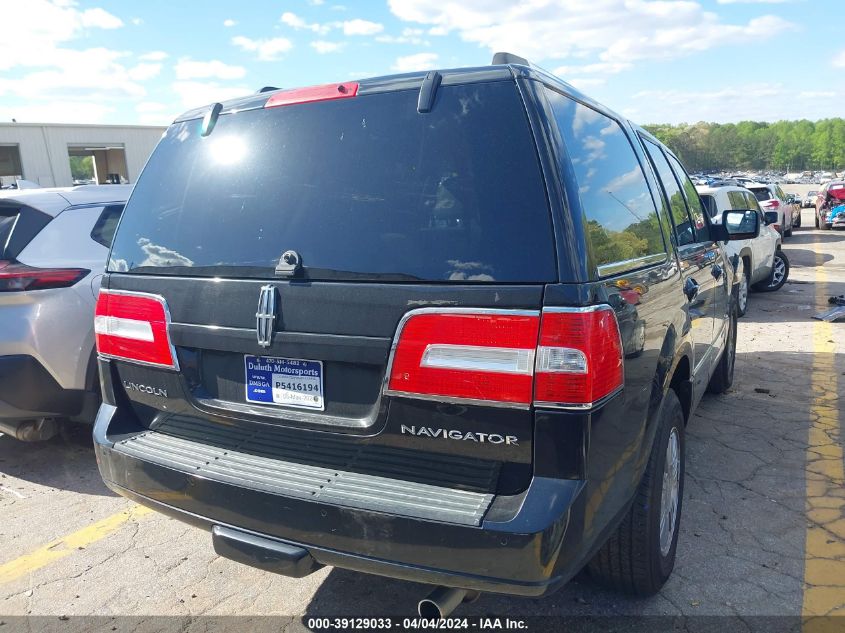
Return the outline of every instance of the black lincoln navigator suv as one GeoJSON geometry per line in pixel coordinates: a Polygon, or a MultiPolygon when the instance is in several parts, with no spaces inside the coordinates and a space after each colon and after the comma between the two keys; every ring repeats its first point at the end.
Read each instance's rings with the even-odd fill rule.
{"type": "Polygon", "coordinates": [[[712,225],[683,166],[657,139],[558,79],[515,57],[501,53],[491,66],[392,76],[300,89],[270,91],[188,112],[172,123],[140,176],[118,226],[94,319],[104,399],[94,428],[99,468],[107,484],[122,495],[210,531],[218,554],[274,572],[299,577],[327,565],[438,585],[443,605],[478,591],[537,596],[551,592],[583,568],[603,583],[640,596],[658,591],[673,569],[684,483],[684,426],[706,389],[722,393],[732,382],[736,331],[734,272],[723,251],[723,241],[754,236],[756,213],[728,212],[721,226],[712,225]]]}

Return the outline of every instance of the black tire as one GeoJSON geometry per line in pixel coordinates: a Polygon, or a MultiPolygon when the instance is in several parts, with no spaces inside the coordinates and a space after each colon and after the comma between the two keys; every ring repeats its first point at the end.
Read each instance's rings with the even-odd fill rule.
{"type": "Polygon", "coordinates": [[[774,259],[772,268],[772,272],[767,280],[755,284],[755,290],[763,292],[773,292],[779,290],[786,282],[788,278],[790,269],[790,264],[788,258],[782,250],[778,248],[774,255],[774,259]],[[782,265],[782,270],[780,266],[779,260],[782,265]]]}
{"type": "Polygon", "coordinates": [[[820,228],[819,223],[819,217],[817,213],[815,215],[815,227],[816,229],[820,228]]]}
{"type": "Polygon", "coordinates": [[[707,390],[709,393],[718,394],[724,393],[731,387],[734,377],[737,329],[737,318],[735,310],[729,321],[728,337],[724,348],[715,370],[708,384],[707,390]]]}
{"type": "Polygon", "coordinates": [[[793,228],[801,228],[802,224],[801,216],[801,212],[799,211],[797,216],[798,217],[793,220],[793,228]]]}
{"type": "Polygon", "coordinates": [[[737,308],[738,318],[743,316],[747,313],[748,297],[751,289],[750,274],[750,267],[749,262],[744,261],[743,273],[738,290],[737,301],[737,308]]]}
{"type": "Polygon", "coordinates": [[[683,497],[684,471],[684,419],[682,407],[674,391],[669,390],[658,409],[656,435],[646,470],[641,480],[631,507],[622,522],[588,564],[589,576],[600,584],[615,590],[638,596],[649,596],[657,593],[669,577],[674,567],[683,497]],[[665,534],[661,549],[661,517],[663,513],[663,489],[669,444],[674,433],[679,461],[677,474],[678,482],[675,511],[672,515],[671,534],[665,534]]]}
{"type": "Polygon", "coordinates": [[[790,229],[784,231],[784,237],[791,237],[793,233],[793,230],[791,226],[790,229]]]}

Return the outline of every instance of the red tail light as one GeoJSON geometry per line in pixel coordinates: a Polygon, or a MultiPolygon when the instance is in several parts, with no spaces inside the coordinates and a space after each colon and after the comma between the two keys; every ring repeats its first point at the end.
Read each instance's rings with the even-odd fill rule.
{"type": "Polygon", "coordinates": [[[423,309],[410,313],[399,327],[398,337],[389,371],[388,394],[426,397],[529,406],[532,396],[534,358],[539,327],[539,313],[530,311],[436,310],[423,309]]]}
{"type": "Polygon", "coordinates": [[[620,334],[615,313],[608,305],[583,310],[559,309],[547,309],[543,312],[537,361],[534,396],[535,405],[552,404],[582,406],[590,406],[621,388],[623,384],[623,352],[620,334]]]}
{"type": "Polygon", "coordinates": [[[90,270],[74,268],[38,268],[4,261],[0,263],[0,292],[10,292],[40,290],[69,287],[74,285],[90,273],[90,270]]]}
{"type": "Polygon", "coordinates": [[[547,309],[541,314],[533,311],[454,309],[424,309],[410,312],[399,326],[388,370],[387,394],[407,397],[527,408],[533,402],[540,406],[561,406],[588,407],[622,387],[622,348],[615,314],[608,305],[594,309],[547,309]]]}
{"type": "Polygon", "coordinates": [[[777,223],[772,224],[772,225],[775,230],[775,231],[780,232],[781,230],[781,225],[777,223]]]}
{"type": "Polygon", "coordinates": [[[770,200],[762,203],[762,206],[771,209],[778,209],[781,203],[777,200],[770,200]]]}
{"type": "Polygon", "coordinates": [[[97,302],[95,313],[95,333],[97,349],[100,356],[178,370],[178,363],[169,335],[169,327],[170,319],[165,300],[157,295],[130,292],[101,290],[97,302]]]}
{"type": "Polygon", "coordinates": [[[266,108],[305,103],[340,99],[353,97],[357,95],[359,84],[354,82],[346,82],[348,83],[330,84],[280,91],[271,96],[265,104],[266,108]]]}

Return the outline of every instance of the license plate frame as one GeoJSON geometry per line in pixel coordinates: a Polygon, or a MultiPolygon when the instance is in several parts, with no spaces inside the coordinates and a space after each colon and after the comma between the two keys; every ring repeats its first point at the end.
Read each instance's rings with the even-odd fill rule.
{"type": "Polygon", "coordinates": [[[246,353],[244,357],[245,385],[245,398],[247,403],[321,411],[325,411],[324,380],[323,361],[250,355],[246,353]]]}

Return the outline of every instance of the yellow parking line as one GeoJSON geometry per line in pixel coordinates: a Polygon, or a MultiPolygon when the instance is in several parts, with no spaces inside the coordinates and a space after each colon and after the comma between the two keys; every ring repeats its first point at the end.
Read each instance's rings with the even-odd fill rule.
{"type": "MultiPolygon", "coordinates": [[[[811,382],[811,406],[806,471],[806,510],[808,519],[806,537],[803,605],[804,631],[816,633],[832,631],[843,623],[827,618],[814,618],[814,616],[845,615],[845,472],[839,414],[838,374],[835,364],[834,326],[830,323],[816,320],[813,327],[813,362],[811,382]]],[[[827,274],[820,260],[821,244],[815,243],[815,250],[818,255],[815,275],[817,304],[823,304],[827,294],[827,274]]]]}
{"type": "Polygon", "coordinates": [[[132,519],[148,514],[153,511],[143,506],[136,505],[124,511],[101,520],[62,538],[51,542],[31,552],[11,561],[0,565],[0,584],[8,583],[48,565],[71,554],[79,548],[85,547],[104,538],[132,519]]]}

